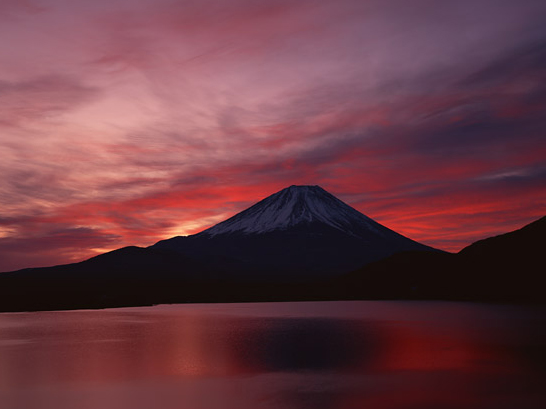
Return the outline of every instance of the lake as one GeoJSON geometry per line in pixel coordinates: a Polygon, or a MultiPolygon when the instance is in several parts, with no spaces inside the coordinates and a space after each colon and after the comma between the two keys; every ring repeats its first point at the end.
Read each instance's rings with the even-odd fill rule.
{"type": "Polygon", "coordinates": [[[282,408],[337,409],[367,408],[378,409],[451,409],[469,408],[544,409],[546,404],[546,310],[542,308],[439,302],[402,302],[356,301],[351,302],[254,303],[242,304],[195,304],[98,310],[0,314],[0,408],[5,409],[150,409],[282,408]]]}

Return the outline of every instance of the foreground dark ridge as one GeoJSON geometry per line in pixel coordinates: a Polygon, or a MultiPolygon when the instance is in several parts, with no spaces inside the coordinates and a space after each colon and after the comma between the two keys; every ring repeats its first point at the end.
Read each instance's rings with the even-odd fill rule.
{"type": "Polygon", "coordinates": [[[371,264],[351,273],[336,277],[289,282],[285,281],[267,282],[222,279],[213,271],[205,269],[196,261],[176,253],[164,250],[129,247],[76,264],[40,269],[32,269],[0,275],[0,311],[28,311],[152,305],[162,303],[331,300],[363,299],[452,300],[515,303],[545,303],[542,264],[543,237],[546,232],[546,216],[518,230],[472,244],[457,254],[434,252],[404,252],[371,264]],[[126,261],[119,263],[116,276],[112,276],[104,268],[109,262],[109,258],[126,261]],[[147,273],[159,257],[164,261],[164,269],[151,276],[147,273]],[[94,274],[85,276],[74,275],[74,271],[88,271],[94,274]],[[191,274],[180,276],[180,265],[191,274]]]}
{"type": "Polygon", "coordinates": [[[546,232],[546,217],[542,217],[518,230],[476,242],[456,254],[438,253],[401,253],[376,263],[371,264],[341,278],[348,291],[358,297],[367,297],[417,299],[437,299],[494,302],[537,303],[545,304],[546,297],[541,283],[544,279],[543,263],[544,239],[546,232]]]}

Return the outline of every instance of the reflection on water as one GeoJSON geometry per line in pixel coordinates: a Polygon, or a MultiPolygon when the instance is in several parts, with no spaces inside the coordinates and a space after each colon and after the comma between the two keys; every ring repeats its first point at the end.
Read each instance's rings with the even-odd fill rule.
{"type": "Polygon", "coordinates": [[[126,408],[214,408],[384,408],[438,408],[546,408],[546,330],[544,309],[449,303],[404,302],[325,302],[312,303],[184,305],[87,311],[0,314],[0,405],[1,409],[126,408]]]}

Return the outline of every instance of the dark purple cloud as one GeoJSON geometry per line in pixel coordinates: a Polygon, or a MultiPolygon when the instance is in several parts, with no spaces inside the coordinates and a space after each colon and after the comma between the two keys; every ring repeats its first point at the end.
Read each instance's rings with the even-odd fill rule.
{"type": "Polygon", "coordinates": [[[0,126],[19,126],[26,125],[31,122],[47,119],[78,107],[93,100],[97,95],[97,90],[83,85],[72,78],[56,75],[15,82],[11,81],[0,81],[0,126]]]}

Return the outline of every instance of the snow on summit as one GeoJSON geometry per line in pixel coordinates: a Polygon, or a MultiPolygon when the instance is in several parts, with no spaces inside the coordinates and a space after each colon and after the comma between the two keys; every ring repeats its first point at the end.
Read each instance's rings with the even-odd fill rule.
{"type": "Polygon", "coordinates": [[[278,230],[284,230],[302,224],[321,224],[330,226],[354,236],[359,236],[358,231],[364,228],[368,234],[372,232],[383,236],[386,233],[392,234],[393,232],[375,222],[318,186],[298,186],[294,185],[284,189],[266,198],[249,208],[226,220],[202,232],[202,234],[212,236],[230,233],[263,233],[278,230]]]}

